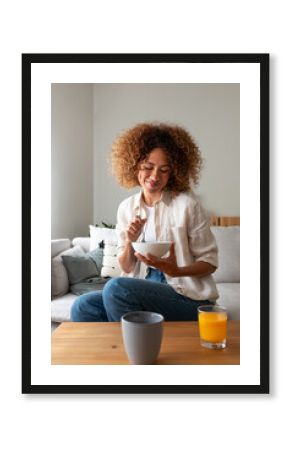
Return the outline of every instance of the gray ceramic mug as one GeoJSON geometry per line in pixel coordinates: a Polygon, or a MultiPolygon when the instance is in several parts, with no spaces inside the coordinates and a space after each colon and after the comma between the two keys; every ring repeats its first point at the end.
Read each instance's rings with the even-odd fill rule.
{"type": "Polygon", "coordinates": [[[123,340],[126,352],[128,356],[130,363],[136,365],[147,365],[154,364],[158,356],[160,350],[162,338],[164,317],[158,313],[146,311],[137,311],[135,312],[129,312],[122,316],[121,321],[123,340]]]}

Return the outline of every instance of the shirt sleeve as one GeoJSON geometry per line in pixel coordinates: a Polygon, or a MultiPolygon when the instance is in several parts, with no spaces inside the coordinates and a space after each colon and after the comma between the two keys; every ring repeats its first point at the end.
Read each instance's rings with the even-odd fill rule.
{"type": "Polygon", "coordinates": [[[196,261],[203,261],[208,263],[218,268],[218,250],[216,241],[210,227],[210,222],[208,217],[201,205],[198,202],[189,209],[188,228],[189,246],[191,251],[196,261]]]}

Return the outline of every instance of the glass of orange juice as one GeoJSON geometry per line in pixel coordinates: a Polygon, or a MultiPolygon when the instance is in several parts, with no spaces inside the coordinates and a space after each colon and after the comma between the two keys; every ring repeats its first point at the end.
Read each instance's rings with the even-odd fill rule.
{"type": "Polygon", "coordinates": [[[227,323],[227,312],[226,308],[220,306],[212,305],[206,305],[198,307],[198,316],[200,337],[200,341],[202,346],[210,349],[222,349],[226,347],[227,323]]]}

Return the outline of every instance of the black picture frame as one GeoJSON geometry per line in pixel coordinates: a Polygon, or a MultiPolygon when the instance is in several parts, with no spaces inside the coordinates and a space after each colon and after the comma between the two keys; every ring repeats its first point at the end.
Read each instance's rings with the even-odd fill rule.
{"type": "Polygon", "coordinates": [[[226,53],[224,54],[22,54],[22,393],[27,394],[49,393],[72,394],[183,394],[269,394],[269,242],[269,62],[270,54],[226,53]],[[160,64],[173,63],[203,64],[232,63],[258,64],[260,69],[260,209],[260,383],[253,385],[246,384],[236,385],[69,385],[40,385],[32,384],[31,377],[31,230],[31,68],[34,63],[38,64],[57,63],[66,64],[75,63],[80,64],[87,63],[156,63],[160,64]]]}

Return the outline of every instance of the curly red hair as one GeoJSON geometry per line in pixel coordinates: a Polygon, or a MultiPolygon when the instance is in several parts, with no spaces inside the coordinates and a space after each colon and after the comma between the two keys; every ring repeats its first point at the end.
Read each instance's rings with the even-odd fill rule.
{"type": "Polygon", "coordinates": [[[120,134],[113,144],[111,155],[111,164],[113,173],[118,183],[123,187],[128,188],[132,188],[139,185],[137,176],[140,162],[144,161],[150,152],[155,148],[162,148],[166,154],[172,169],[166,189],[171,191],[176,194],[182,192],[190,190],[190,186],[191,182],[196,185],[198,184],[200,172],[202,167],[202,159],[200,151],[194,140],[188,132],[182,127],[175,125],[170,125],[163,123],[140,123],[120,134]]]}

